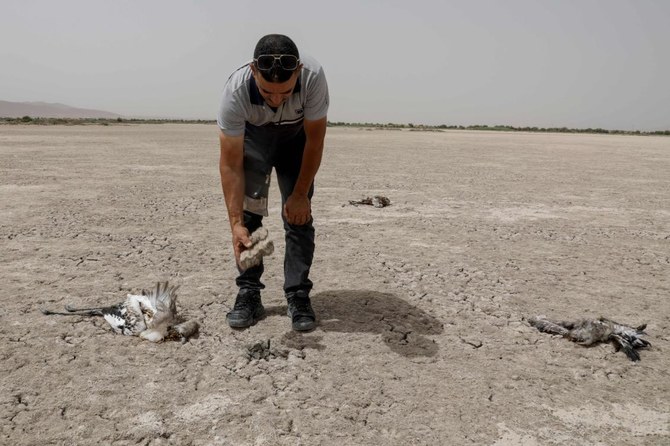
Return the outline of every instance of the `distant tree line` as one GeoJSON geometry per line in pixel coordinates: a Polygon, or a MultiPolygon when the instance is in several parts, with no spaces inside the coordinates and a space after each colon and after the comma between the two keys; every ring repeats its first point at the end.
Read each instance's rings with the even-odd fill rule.
{"type": "Polygon", "coordinates": [[[49,118],[24,116],[19,118],[0,117],[0,124],[22,124],[45,125],[101,125],[105,126],[109,125],[128,124],[167,124],[171,123],[204,124],[208,124],[215,123],[215,120],[198,120],[176,119],[159,119],[117,118],[113,119],[105,118],[49,118]]]}
{"type": "Polygon", "coordinates": [[[363,123],[331,122],[329,120],[328,125],[332,127],[349,127],[368,128],[392,130],[408,129],[412,131],[429,131],[452,130],[470,130],[524,132],[567,133],[574,133],[636,135],[655,135],[670,136],[670,130],[653,131],[625,130],[611,130],[600,128],[583,128],[579,129],[575,128],[559,127],[518,127],[507,125],[470,125],[466,126],[460,125],[419,125],[411,123],[405,124],[390,123],[384,124],[367,122],[363,123]]]}
{"type": "MultiPolygon", "coordinates": [[[[522,132],[575,133],[629,135],[655,135],[670,136],[670,130],[650,131],[628,130],[611,130],[599,128],[583,128],[579,129],[563,127],[518,127],[507,125],[470,125],[466,126],[458,125],[426,125],[409,123],[405,124],[389,123],[384,124],[368,122],[361,123],[335,122],[328,121],[328,127],[343,127],[366,128],[385,130],[398,130],[407,129],[411,131],[472,130],[522,132]]],[[[83,118],[79,119],[71,118],[47,118],[25,116],[18,118],[0,118],[0,124],[66,125],[98,125],[141,124],[214,124],[216,120],[159,119],[129,119],[123,118],[109,119],[83,118]]]]}

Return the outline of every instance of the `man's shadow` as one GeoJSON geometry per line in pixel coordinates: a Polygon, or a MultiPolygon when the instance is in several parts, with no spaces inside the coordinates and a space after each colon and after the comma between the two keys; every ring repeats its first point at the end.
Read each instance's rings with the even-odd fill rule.
{"type": "Polygon", "coordinates": [[[439,320],[392,294],[363,290],[334,290],[319,293],[311,296],[313,307],[319,320],[317,330],[351,333],[358,332],[380,334],[384,343],[393,351],[406,357],[433,356],[438,352],[438,344],[425,336],[442,334],[444,326],[439,320]]]}

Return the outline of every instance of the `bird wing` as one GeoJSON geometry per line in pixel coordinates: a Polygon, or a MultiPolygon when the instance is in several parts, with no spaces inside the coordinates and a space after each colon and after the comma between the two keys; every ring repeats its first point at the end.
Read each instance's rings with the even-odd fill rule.
{"type": "Polygon", "coordinates": [[[143,290],[142,294],[148,298],[151,303],[151,306],[158,311],[170,312],[172,315],[176,315],[177,290],[179,285],[171,285],[166,281],[164,282],[157,282],[155,288],[149,291],[143,290]]]}

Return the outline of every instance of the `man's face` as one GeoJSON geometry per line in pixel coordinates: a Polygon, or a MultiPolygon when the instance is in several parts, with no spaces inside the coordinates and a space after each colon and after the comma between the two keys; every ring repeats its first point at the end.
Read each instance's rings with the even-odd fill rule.
{"type": "Polygon", "coordinates": [[[265,80],[255,66],[251,63],[251,69],[257,86],[261,95],[267,104],[272,107],[278,107],[286,101],[291,95],[301,71],[302,65],[300,65],[286,82],[276,83],[265,80]]]}

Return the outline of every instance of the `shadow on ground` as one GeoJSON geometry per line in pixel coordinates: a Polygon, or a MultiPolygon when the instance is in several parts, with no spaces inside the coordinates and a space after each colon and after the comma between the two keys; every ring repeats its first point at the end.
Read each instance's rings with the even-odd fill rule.
{"type": "Polygon", "coordinates": [[[443,325],[439,320],[392,294],[363,290],[336,290],[322,292],[311,296],[313,306],[320,321],[317,330],[353,333],[358,332],[380,334],[385,344],[393,351],[406,357],[433,356],[438,352],[438,345],[426,335],[437,335],[443,333],[443,325]]]}

